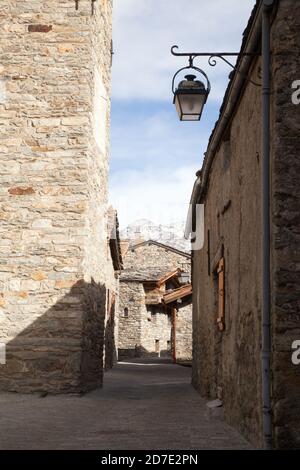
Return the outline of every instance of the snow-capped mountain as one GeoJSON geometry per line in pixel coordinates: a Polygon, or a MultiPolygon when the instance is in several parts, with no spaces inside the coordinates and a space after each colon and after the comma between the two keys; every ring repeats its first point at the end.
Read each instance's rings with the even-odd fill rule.
{"type": "Polygon", "coordinates": [[[154,240],[185,252],[189,252],[191,248],[189,241],[184,239],[184,233],[185,223],[183,222],[175,223],[167,225],[157,225],[146,219],[140,219],[130,224],[124,229],[120,231],[121,239],[129,239],[133,243],[141,241],[154,240]]]}

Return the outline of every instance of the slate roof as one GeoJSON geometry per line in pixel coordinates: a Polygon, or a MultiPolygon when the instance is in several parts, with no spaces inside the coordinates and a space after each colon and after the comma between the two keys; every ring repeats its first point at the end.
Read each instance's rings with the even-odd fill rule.
{"type": "Polygon", "coordinates": [[[134,249],[142,246],[150,245],[152,244],[173,252],[183,256],[189,259],[191,258],[191,254],[187,252],[183,251],[180,250],[176,248],[159,242],[154,240],[147,240],[130,246],[130,249],[134,249]]]}

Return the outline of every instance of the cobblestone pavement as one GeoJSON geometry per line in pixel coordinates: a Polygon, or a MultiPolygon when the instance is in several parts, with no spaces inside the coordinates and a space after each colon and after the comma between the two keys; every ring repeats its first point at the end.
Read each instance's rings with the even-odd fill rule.
{"type": "Polygon", "coordinates": [[[223,422],[207,416],[205,403],[190,384],[191,368],[165,363],[123,362],[105,374],[104,388],[96,390],[83,396],[48,396],[44,397],[4,393],[0,394],[0,449],[151,449],[155,450],[160,449],[243,449],[250,448],[249,444],[234,430],[223,422]]]}

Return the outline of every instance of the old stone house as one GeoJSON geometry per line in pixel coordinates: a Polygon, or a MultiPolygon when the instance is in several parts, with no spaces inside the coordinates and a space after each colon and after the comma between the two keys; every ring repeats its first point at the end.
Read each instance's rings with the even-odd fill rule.
{"type": "MultiPolygon", "coordinates": [[[[228,86],[218,121],[211,136],[202,169],[198,174],[192,197],[192,204],[204,204],[204,246],[192,253],[193,275],[193,328],[194,334],[193,383],[203,396],[222,399],[225,419],[241,431],[254,445],[261,446],[263,441],[262,430],[263,411],[262,406],[261,328],[262,306],[262,182],[262,88],[245,80],[245,76],[259,83],[262,62],[261,55],[239,58],[238,65],[244,74],[234,73],[228,86]]],[[[271,209],[271,397],[272,441],[275,448],[300,448],[300,367],[292,363],[292,343],[300,338],[299,320],[300,294],[300,218],[299,214],[300,202],[299,179],[300,172],[299,107],[292,101],[293,81],[300,79],[300,16],[299,3],[292,0],[275,1],[270,13],[271,25],[271,209]]],[[[245,33],[241,51],[261,51],[262,1],[257,1],[245,33]]]]}
{"type": "MultiPolygon", "coordinates": [[[[102,384],[103,358],[107,312],[113,305],[112,293],[116,290],[115,268],[107,239],[107,207],[109,142],[112,2],[108,0],[89,1],[50,0],[46,1],[6,2],[1,6],[0,110],[1,116],[0,177],[1,258],[0,263],[0,342],[6,346],[6,364],[0,364],[0,389],[27,392],[34,391],[67,392],[87,390],[102,384]]],[[[107,351],[107,363],[112,362],[107,351]]]]}
{"type": "Polygon", "coordinates": [[[127,249],[123,255],[124,263],[124,270],[120,277],[119,327],[118,338],[119,358],[130,357],[159,356],[173,357],[173,361],[191,361],[192,353],[192,291],[190,283],[190,254],[178,250],[158,242],[149,240],[131,246],[127,243],[127,249]],[[181,279],[183,272],[186,278],[181,279]]]}

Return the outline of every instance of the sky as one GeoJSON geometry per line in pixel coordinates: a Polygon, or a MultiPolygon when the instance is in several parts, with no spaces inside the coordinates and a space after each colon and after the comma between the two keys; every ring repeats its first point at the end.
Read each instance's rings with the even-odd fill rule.
{"type": "Polygon", "coordinates": [[[114,0],[113,27],[114,52],[112,74],[111,154],[110,169],[110,201],[117,210],[121,228],[139,219],[148,219],[157,224],[170,225],[185,221],[196,172],[201,167],[210,134],[217,119],[231,69],[220,60],[215,67],[208,66],[207,58],[197,58],[194,63],[208,73],[212,88],[200,122],[180,122],[172,101],[171,83],[173,76],[178,69],[187,65],[187,58],[171,56],[170,49],[172,45],[179,45],[180,52],[239,51],[243,34],[255,0],[114,0]]]}

